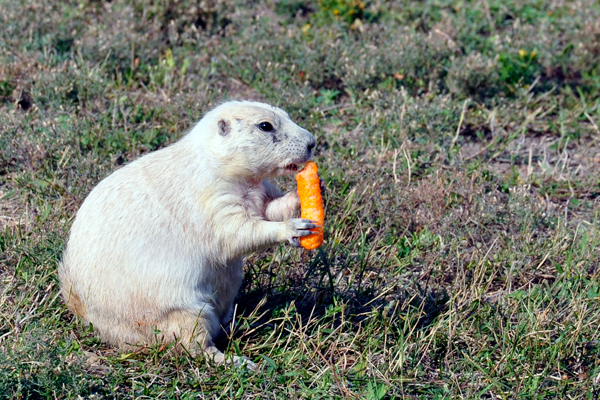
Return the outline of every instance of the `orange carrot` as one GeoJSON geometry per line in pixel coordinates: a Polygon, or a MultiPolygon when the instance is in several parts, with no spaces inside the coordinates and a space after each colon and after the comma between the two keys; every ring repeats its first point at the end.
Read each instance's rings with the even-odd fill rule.
{"type": "Polygon", "coordinates": [[[301,218],[309,219],[315,222],[322,227],[311,229],[316,233],[300,238],[301,245],[306,249],[311,250],[319,247],[323,243],[324,227],[324,211],[320,187],[320,180],[318,174],[318,168],[314,162],[309,161],[301,171],[296,174],[298,193],[301,204],[301,218]]]}

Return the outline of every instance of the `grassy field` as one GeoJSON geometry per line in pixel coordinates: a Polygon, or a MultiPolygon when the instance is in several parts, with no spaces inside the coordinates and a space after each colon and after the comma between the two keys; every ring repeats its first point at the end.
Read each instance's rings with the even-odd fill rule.
{"type": "MultiPolygon", "coordinates": [[[[600,394],[600,6],[596,0],[360,1],[355,0],[157,1],[100,1],[0,0],[0,398],[190,398],[533,399],[596,399],[600,394]],[[112,171],[144,154],[174,142],[209,109],[227,99],[254,99],[280,106],[317,137],[316,159],[326,183],[326,243],[319,251],[307,252],[282,245],[247,258],[244,285],[238,297],[235,332],[219,344],[228,353],[244,354],[259,364],[258,372],[214,366],[206,359],[173,355],[162,347],[125,355],[101,342],[66,309],[59,297],[56,271],[75,212],[90,190],[112,171]]],[[[296,187],[290,178],[277,183],[289,191],[296,187]]]]}

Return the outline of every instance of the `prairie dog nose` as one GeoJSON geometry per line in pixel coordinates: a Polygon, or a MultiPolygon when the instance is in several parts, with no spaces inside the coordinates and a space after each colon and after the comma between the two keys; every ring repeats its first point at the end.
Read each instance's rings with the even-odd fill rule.
{"type": "Polygon", "coordinates": [[[308,150],[309,151],[310,151],[315,147],[316,143],[315,139],[313,138],[315,137],[312,137],[307,146],[308,150]]]}

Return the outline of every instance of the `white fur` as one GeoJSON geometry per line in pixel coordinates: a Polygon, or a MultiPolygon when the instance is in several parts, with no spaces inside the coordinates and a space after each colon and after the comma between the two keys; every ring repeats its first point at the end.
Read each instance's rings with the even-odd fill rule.
{"type": "Polygon", "coordinates": [[[116,171],[97,185],[83,203],[76,216],[59,273],[63,295],[69,307],[92,325],[102,339],[122,347],[177,340],[193,352],[202,351],[212,354],[217,362],[223,362],[225,357],[214,346],[212,340],[231,317],[233,301],[242,282],[242,257],[253,251],[286,241],[296,243],[298,237],[310,234],[311,221],[292,218],[299,208],[297,193],[281,194],[266,178],[291,172],[284,167],[307,162],[315,142],[312,135],[292,122],[284,111],[266,104],[251,102],[228,102],[212,110],[182,139],[168,147],[144,156],[116,171]],[[262,132],[257,125],[266,121],[274,125],[274,132],[262,132]]]}

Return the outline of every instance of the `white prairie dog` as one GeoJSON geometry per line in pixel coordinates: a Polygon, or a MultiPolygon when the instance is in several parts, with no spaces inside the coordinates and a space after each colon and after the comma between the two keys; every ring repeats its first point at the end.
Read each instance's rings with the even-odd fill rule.
{"type": "MultiPolygon", "coordinates": [[[[310,234],[315,225],[312,221],[292,217],[299,208],[299,200],[295,191],[283,196],[266,178],[295,172],[301,164],[310,159],[315,140],[312,134],[293,123],[284,111],[266,104],[251,102],[227,102],[211,111],[183,138],[170,146],[142,157],[118,170],[98,184],[84,201],[75,218],[59,272],[62,294],[69,308],[92,325],[102,340],[124,348],[147,343],[176,341],[194,353],[202,351],[212,355],[217,363],[223,363],[226,357],[213,345],[213,338],[231,317],[233,301],[242,282],[243,257],[253,251],[287,241],[298,246],[298,238],[310,234]]],[[[246,358],[232,357],[235,363],[250,363],[246,358]]]]}

